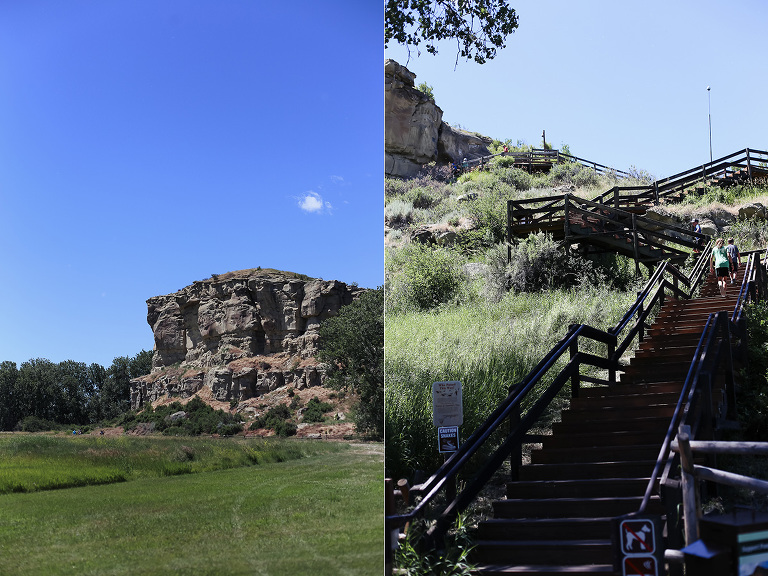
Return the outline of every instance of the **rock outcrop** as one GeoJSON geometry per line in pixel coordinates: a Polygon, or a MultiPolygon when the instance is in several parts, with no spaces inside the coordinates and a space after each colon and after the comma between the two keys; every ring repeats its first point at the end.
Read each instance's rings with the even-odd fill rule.
{"type": "Polygon", "coordinates": [[[473,159],[489,155],[488,146],[492,140],[486,137],[454,128],[442,121],[443,111],[424,93],[415,88],[414,82],[416,75],[393,60],[385,60],[385,174],[410,178],[416,175],[423,165],[434,161],[459,163],[464,158],[473,159]]]}
{"type": "Polygon", "coordinates": [[[155,340],[152,374],[131,381],[131,405],[134,409],[165,396],[189,397],[207,386],[215,400],[246,400],[287,384],[299,388],[321,384],[321,374],[316,359],[319,324],[327,318],[336,315],[341,307],[352,302],[362,289],[336,281],[325,281],[273,270],[242,270],[196,282],[175,293],[149,298],[147,319],[153,331],[155,340]]]}

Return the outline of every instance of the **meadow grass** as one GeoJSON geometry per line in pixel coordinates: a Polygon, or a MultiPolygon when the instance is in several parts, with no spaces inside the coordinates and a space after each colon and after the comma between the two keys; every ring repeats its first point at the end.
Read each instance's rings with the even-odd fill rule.
{"type": "Polygon", "coordinates": [[[297,459],[306,455],[339,450],[338,444],[310,442],[289,442],[277,439],[221,439],[190,437],[179,438],[165,437],[116,437],[82,436],[74,437],[37,434],[0,434],[0,494],[12,492],[26,492],[121,482],[147,477],[160,477],[201,472],[297,459]]]}
{"type": "MultiPolygon", "coordinates": [[[[383,572],[383,444],[352,445],[335,444],[332,451],[317,450],[313,455],[290,461],[177,476],[147,476],[125,483],[0,496],[0,576],[49,575],[258,575],[377,575],[383,572]]],[[[303,452],[306,443],[292,440],[299,448],[303,452]]]]}
{"type": "MultiPolygon", "coordinates": [[[[466,439],[507,394],[510,385],[517,384],[566,333],[570,323],[585,323],[604,330],[612,326],[636,298],[634,292],[613,292],[606,288],[585,286],[579,289],[529,293],[510,293],[497,304],[479,300],[460,306],[446,306],[433,311],[416,313],[388,314],[385,321],[386,356],[385,361],[386,380],[385,397],[387,452],[387,473],[395,477],[410,477],[414,470],[433,471],[440,463],[441,457],[437,452],[436,430],[432,422],[431,384],[436,381],[457,380],[463,383],[464,423],[460,429],[461,438],[466,439]]],[[[585,343],[582,350],[605,354],[605,349],[600,350],[585,343]]],[[[543,384],[548,384],[554,376],[553,372],[543,384]]]]}

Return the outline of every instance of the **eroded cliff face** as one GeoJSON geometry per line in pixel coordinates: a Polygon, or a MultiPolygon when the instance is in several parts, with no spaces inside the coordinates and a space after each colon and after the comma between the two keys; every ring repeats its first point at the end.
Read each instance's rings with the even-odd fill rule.
{"type": "Polygon", "coordinates": [[[435,161],[460,163],[464,158],[473,159],[490,154],[488,147],[492,142],[490,138],[451,127],[442,121],[443,111],[425,94],[415,88],[415,74],[393,60],[385,60],[385,173],[392,176],[409,177],[415,176],[424,164],[435,161]]]}
{"type": "Polygon", "coordinates": [[[149,298],[147,319],[153,331],[155,341],[152,374],[131,381],[131,406],[135,409],[165,396],[189,397],[207,386],[216,400],[247,400],[285,385],[301,388],[320,384],[322,376],[317,365],[318,328],[324,319],[336,315],[341,307],[350,303],[363,290],[337,281],[305,280],[298,275],[277,271],[246,270],[233,272],[196,282],[175,293],[149,298]]]}

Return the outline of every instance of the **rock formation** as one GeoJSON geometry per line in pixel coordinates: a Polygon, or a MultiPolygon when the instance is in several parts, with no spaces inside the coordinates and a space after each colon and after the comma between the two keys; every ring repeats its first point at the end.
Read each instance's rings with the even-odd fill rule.
{"type": "Polygon", "coordinates": [[[147,319],[153,331],[155,340],[152,374],[131,381],[131,407],[135,409],[164,396],[188,397],[207,386],[215,400],[246,400],[285,385],[301,388],[320,384],[321,376],[315,357],[318,343],[318,328],[324,319],[336,315],[341,307],[352,302],[362,289],[336,281],[325,281],[273,270],[242,270],[195,282],[176,293],[147,299],[148,312],[147,319]]]}
{"type": "Polygon", "coordinates": [[[446,162],[459,162],[464,158],[472,159],[489,155],[488,145],[492,142],[489,138],[454,128],[442,121],[443,111],[424,93],[416,89],[414,83],[416,75],[393,60],[385,60],[385,174],[406,177],[415,176],[423,165],[433,161],[446,162]]]}

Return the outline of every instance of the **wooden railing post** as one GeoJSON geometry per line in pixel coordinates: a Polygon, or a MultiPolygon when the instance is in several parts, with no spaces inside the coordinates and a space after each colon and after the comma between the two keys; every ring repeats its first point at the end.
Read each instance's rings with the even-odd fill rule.
{"type": "MultiPolygon", "coordinates": [[[[385,575],[391,575],[393,570],[394,550],[397,543],[397,535],[400,530],[389,530],[388,527],[385,531],[385,575]]],[[[395,505],[393,479],[389,478],[385,478],[385,516],[389,516],[394,515],[396,511],[395,505]]]]}
{"type": "Polygon", "coordinates": [[[748,177],[750,184],[754,184],[751,165],[749,148],[746,148],[746,156],[748,173],[748,177]]]}
{"type": "Polygon", "coordinates": [[[686,545],[690,545],[698,539],[698,492],[694,472],[694,467],[693,456],[690,447],[690,427],[686,425],[681,425],[678,432],[677,438],[680,452],[683,500],[684,528],[686,540],[686,545]]]}

